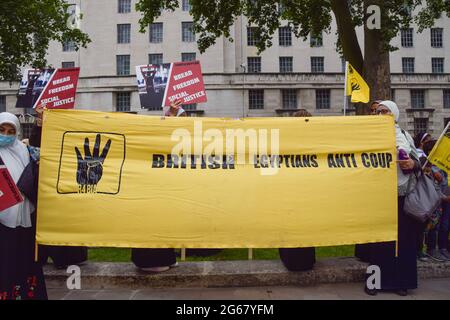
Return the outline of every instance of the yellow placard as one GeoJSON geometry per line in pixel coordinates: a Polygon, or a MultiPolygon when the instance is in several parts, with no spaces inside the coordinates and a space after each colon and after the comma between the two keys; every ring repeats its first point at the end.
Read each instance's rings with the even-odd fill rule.
{"type": "Polygon", "coordinates": [[[335,117],[226,119],[204,118],[163,118],[127,114],[69,110],[51,110],[45,112],[40,165],[37,240],[40,244],[55,245],[150,248],[245,248],[306,247],[389,241],[397,239],[397,195],[394,123],[392,117],[335,117]]]}
{"type": "Polygon", "coordinates": [[[450,174],[450,133],[444,135],[440,141],[435,147],[430,154],[431,158],[430,157],[430,162],[447,172],[447,174],[450,174]]]}

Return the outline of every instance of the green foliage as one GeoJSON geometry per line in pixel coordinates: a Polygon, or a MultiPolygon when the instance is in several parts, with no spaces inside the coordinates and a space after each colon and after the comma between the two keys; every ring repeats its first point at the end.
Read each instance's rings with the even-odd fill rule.
{"type": "MultiPolygon", "coordinates": [[[[191,0],[194,29],[199,34],[198,45],[201,52],[213,45],[218,37],[223,36],[231,40],[230,29],[239,16],[247,16],[250,25],[258,27],[257,36],[257,47],[260,52],[271,46],[273,36],[280,26],[289,25],[296,36],[306,39],[310,33],[317,34],[324,31],[329,32],[331,26],[333,10],[333,4],[339,6],[345,5],[345,0],[283,0],[279,1],[269,0],[191,0]]],[[[400,29],[409,26],[413,21],[419,25],[419,32],[432,26],[437,18],[445,12],[450,18],[450,2],[446,0],[390,0],[386,1],[376,0],[347,0],[352,24],[345,29],[362,26],[367,18],[365,7],[375,3],[381,7],[382,21],[383,46],[387,49],[394,50],[389,43],[398,33],[400,29]],[[410,15],[410,11],[415,13],[410,15]]],[[[141,31],[145,31],[148,25],[160,16],[161,9],[174,10],[179,6],[178,0],[140,0],[135,8],[143,14],[140,21],[141,31]]]]}
{"type": "Polygon", "coordinates": [[[70,28],[67,22],[70,16],[67,10],[69,5],[63,0],[0,0],[0,80],[7,80],[11,81],[20,79],[20,67],[27,65],[38,68],[45,67],[47,63],[45,58],[49,45],[50,41],[57,41],[61,43],[65,41],[73,41],[76,47],[82,46],[85,47],[90,41],[89,37],[78,29],[70,28]]]}

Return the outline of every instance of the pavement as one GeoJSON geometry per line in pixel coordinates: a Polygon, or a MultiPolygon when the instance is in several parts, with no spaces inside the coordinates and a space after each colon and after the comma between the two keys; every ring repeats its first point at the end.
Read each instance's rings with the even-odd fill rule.
{"type": "Polygon", "coordinates": [[[367,296],[363,290],[363,283],[344,283],[322,284],[310,286],[294,286],[246,287],[218,288],[164,288],[154,289],[150,288],[130,289],[119,288],[95,290],[70,290],[58,288],[48,288],[49,300],[450,300],[450,278],[441,278],[439,279],[423,279],[419,281],[419,288],[415,290],[410,290],[408,296],[402,297],[394,293],[380,293],[376,296],[367,296]]]}
{"type": "MultiPolygon", "coordinates": [[[[319,259],[312,270],[303,272],[289,272],[279,260],[216,261],[182,262],[178,267],[162,273],[156,274],[142,272],[131,263],[100,263],[88,262],[82,265],[80,271],[81,287],[86,290],[116,289],[139,290],[143,288],[165,289],[172,288],[233,288],[256,287],[302,287],[342,283],[359,283],[365,280],[368,264],[351,257],[333,258],[319,259]]],[[[450,261],[444,263],[418,262],[418,278],[423,279],[450,278],[450,261]]],[[[48,288],[66,288],[66,282],[70,275],[64,270],[57,270],[51,265],[47,265],[44,269],[48,288]]]]}

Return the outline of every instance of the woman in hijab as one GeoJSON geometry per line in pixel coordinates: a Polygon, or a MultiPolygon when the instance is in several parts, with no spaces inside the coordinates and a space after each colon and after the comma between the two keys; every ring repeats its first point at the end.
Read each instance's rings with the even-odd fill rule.
{"type": "MultiPolygon", "coordinates": [[[[397,106],[393,101],[382,101],[377,109],[377,114],[382,115],[391,115],[395,118],[396,140],[397,152],[408,157],[404,160],[398,160],[397,180],[398,190],[398,256],[396,256],[396,242],[387,242],[379,243],[375,246],[371,248],[370,263],[379,267],[381,271],[381,290],[395,291],[401,296],[407,295],[407,290],[417,288],[417,262],[416,257],[418,238],[420,233],[421,225],[403,212],[403,207],[406,194],[415,187],[417,182],[413,171],[420,171],[420,166],[417,152],[412,137],[398,125],[400,112],[397,106]]],[[[375,295],[378,289],[368,289],[366,285],[365,291],[370,295],[375,295]]]]}
{"type": "MultiPolygon", "coordinates": [[[[46,299],[47,297],[45,283],[41,266],[35,260],[35,221],[34,206],[28,198],[24,196],[24,201],[0,212],[0,300],[46,299]]],[[[0,116],[0,156],[15,183],[18,183],[24,171],[30,163],[30,157],[26,146],[17,139],[20,128],[19,119],[11,113],[3,112],[0,116]]]]}

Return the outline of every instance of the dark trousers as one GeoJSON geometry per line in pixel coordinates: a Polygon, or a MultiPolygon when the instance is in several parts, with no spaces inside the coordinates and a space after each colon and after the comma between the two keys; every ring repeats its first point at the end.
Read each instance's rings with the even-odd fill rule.
{"type": "Polygon", "coordinates": [[[134,264],[139,268],[150,268],[157,267],[168,266],[172,265],[176,263],[176,255],[174,249],[142,249],[132,248],[132,254],[131,259],[134,264]]]}
{"type": "Polygon", "coordinates": [[[316,262],[315,255],[315,250],[314,246],[309,248],[280,248],[279,251],[280,258],[284,266],[290,271],[304,271],[311,270],[316,262]]]}

